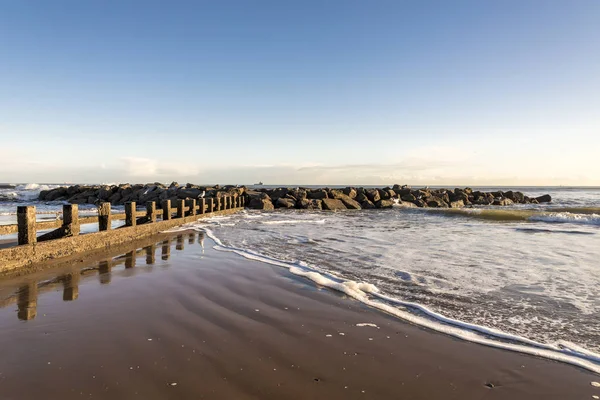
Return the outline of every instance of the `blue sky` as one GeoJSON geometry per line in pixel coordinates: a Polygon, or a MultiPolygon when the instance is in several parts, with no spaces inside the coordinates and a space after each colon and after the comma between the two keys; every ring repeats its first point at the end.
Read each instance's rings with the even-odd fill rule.
{"type": "Polygon", "coordinates": [[[344,184],[553,184],[600,185],[600,1],[299,1],[192,1],[188,2],[120,1],[0,1],[0,182],[105,182],[188,181],[203,183],[344,184]]]}

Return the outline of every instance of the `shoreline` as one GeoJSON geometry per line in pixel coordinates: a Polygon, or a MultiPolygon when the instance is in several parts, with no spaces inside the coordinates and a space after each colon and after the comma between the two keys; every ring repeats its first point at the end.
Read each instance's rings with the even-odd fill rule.
{"type": "MultiPolygon", "coordinates": [[[[78,278],[77,301],[60,301],[57,289],[42,293],[35,300],[37,316],[23,324],[7,306],[0,309],[0,345],[7,350],[0,361],[3,391],[8,396],[32,398],[52,392],[63,398],[81,397],[79,392],[113,398],[131,398],[136,393],[145,398],[189,397],[222,398],[423,398],[507,398],[590,398],[600,392],[589,384],[599,376],[572,366],[526,355],[486,347],[442,335],[402,321],[331,290],[318,286],[283,269],[212,249],[212,243],[200,246],[200,235],[183,231],[140,243],[161,252],[146,264],[148,253],[136,247],[134,267],[128,257],[110,258],[110,267],[94,279],[95,269],[78,278]],[[356,326],[362,322],[379,326],[356,326]]],[[[16,286],[31,284],[33,278],[52,283],[56,272],[68,275],[87,267],[104,265],[99,254],[93,261],[79,262],[0,282],[0,293],[5,294],[16,286]]],[[[131,253],[135,249],[124,246],[120,251],[131,253]]],[[[57,280],[57,285],[67,287],[64,280],[57,280]]]]}

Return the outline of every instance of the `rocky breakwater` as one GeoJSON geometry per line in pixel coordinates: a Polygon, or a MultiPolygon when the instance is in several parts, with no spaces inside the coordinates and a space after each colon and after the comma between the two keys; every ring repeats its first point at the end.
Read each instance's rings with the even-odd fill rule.
{"type": "Polygon", "coordinates": [[[169,186],[160,183],[140,184],[100,185],[77,185],[41,191],[39,195],[39,201],[64,201],[74,204],[98,204],[104,202],[109,202],[113,205],[122,205],[128,202],[133,201],[142,206],[149,201],[154,201],[159,203],[163,200],[169,200],[173,203],[177,200],[182,199],[186,200],[204,198],[218,198],[226,196],[238,197],[244,195],[246,187],[230,186],[202,186],[190,184],[181,185],[174,181],[169,186]]]}
{"type": "Polygon", "coordinates": [[[467,188],[445,189],[432,189],[428,188],[414,189],[408,186],[393,185],[393,187],[377,188],[362,188],[348,187],[340,189],[321,188],[317,189],[301,188],[285,188],[248,190],[245,195],[249,196],[248,208],[271,210],[278,208],[322,210],[369,209],[389,208],[395,205],[406,207],[458,208],[475,205],[504,206],[515,204],[535,204],[551,201],[551,195],[546,195],[535,198],[531,198],[518,191],[505,191],[483,192],[467,188]]]}

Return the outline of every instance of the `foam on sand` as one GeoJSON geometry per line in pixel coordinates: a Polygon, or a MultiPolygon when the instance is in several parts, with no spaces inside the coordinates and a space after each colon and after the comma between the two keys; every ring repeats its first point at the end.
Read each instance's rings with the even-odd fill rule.
{"type": "Polygon", "coordinates": [[[565,341],[549,344],[542,343],[523,337],[498,330],[449,318],[418,303],[408,302],[385,295],[373,284],[345,279],[302,262],[288,262],[266,256],[251,250],[224,245],[204,223],[200,222],[187,225],[169,231],[174,232],[192,229],[205,232],[215,243],[214,248],[219,251],[232,252],[248,259],[255,260],[288,269],[293,274],[309,279],[317,284],[340,292],[369,306],[373,307],[407,321],[435,331],[475,343],[545,358],[578,366],[596,373],[600,373],[600,355],[565,341]]]}

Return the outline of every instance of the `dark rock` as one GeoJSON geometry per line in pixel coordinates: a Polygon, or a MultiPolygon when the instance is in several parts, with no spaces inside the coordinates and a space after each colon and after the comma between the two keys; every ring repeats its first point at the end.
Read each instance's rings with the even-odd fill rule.
{"type": "Polygon", "coordinates": [[[334,211],[339,210],[346,210],[347,208],[341,200],[337,199],[323,199],[322,202],[322,208],[326,210],[334,211]]]}
{"type": "Polygon", "coordinates": [[[363,202],[368,201],[369,201],[365,193],[363,192],[358,192],[356,198],[355,196],[355,200],[362,204],[363,202]]]}
{"type": "Polygon", "coordinates": [[[303,199],[298,201],[298,207],[302,209],[319,210],[323,209],[322,208],[322,201],[317,199],[303,199]]]}
{"type": "Polygon", "coordinates": [[[552,199],[550,195],[549,194],[545,194],[545,195],[540,196],[534,199],[539,203],[547,203],[552,201],[552,199]]]}
{"type": "Polygon", "coordinates": [[[196,199],[201,195],[203,191],[199,189],[195,188],[182,188],[177,191],[177,197],[181,199],[191,198],[196,199]]]}
{"type": "Polygon", "coordinates": [[[274,205],[278,208],[294,208],[296,204],[296,201],[288,198],[279,197],[274,205]]]}
{"type": "Polygon", "coordinates": [[[375,203],[381,199],[381,197],[378,189],[370,189],[366,191],[366,195],[369,200],[374,203],[375,203]]]}
{"type": "Polygon", "coordinates": [[[343,190],[343,193],[348,196],[352,199],[355,199],[357,195],[357,191],[353,188],[352,187],[348,187],[343,190]]]}
{"type": "Polygon", "coordinates": [[[341,195],[343,196],[339,198],[348,209],[352,209],[359,210],[362,208],[360,204],[360,203],[346,195],[341,195]]]}
{"type": "Polygon", "coordinates": [[[325,190],[321,189],[315,189],[317,190],[312,190],[307,192],[307,198],[310,199],[324,199],[328,198],[327,193],[325,190]]]}
{"type": "Polygon", "coordinates": [[[362,208],[365,209],[374,209],[376,208],[375,204],[370,201],[367,199],[364,200],[364,201],[360,203],[362,208]]]}
{"type": "Polygon", "coordinates": [[[377,189],[378,195],[379,193],[379,198],[383,200],[389,200],[391,197],[388,191],[383,189],[377,189]]]}
{"type": "Polygon", "coordinates": [[[416,197],[412,194],[409,193],[401,196],[401,200],[407,202],[414,202],[416,199],[416,197]]]}
{"type": "Polygon", "coordinates": [[[268,195],[264,193],[263,193],[259,196],[257,196],[251,197],[248,207],[252,209],[273,210],[275,209],[268,195]]]}
{"type": "Polygon", "coordinates": [[[449,206],[445,201],[440,198],[435,196],[431,196],[426,199],[427,205],[430,207],[445,208],[449,208],[449,206]]]}

